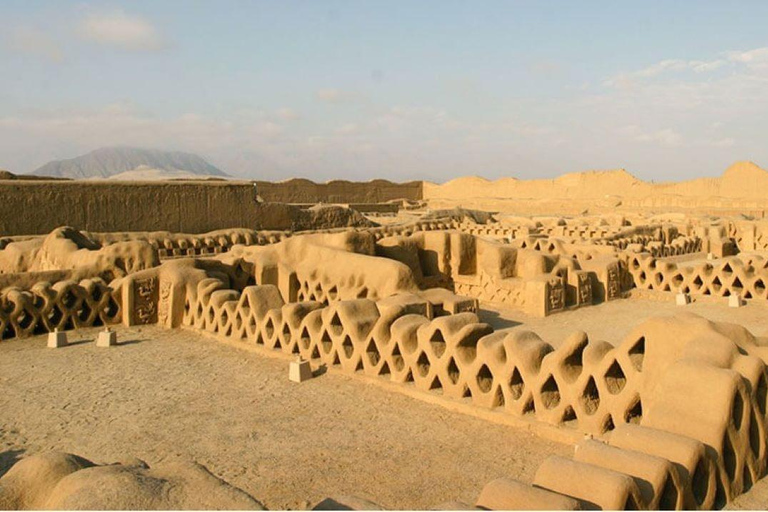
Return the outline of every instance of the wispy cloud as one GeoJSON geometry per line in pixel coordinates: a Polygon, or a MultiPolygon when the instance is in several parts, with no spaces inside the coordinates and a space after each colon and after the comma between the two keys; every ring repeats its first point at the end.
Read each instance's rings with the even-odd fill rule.
{"type": "Polygon", "coordinates": [[[16,52],[40,58],[52,62],[59,63],[64,60],[64,54],[59,44],[49,34],[42,30],[27,26],[20,26],[10,30],[7,35],[7,43],[9,48],[12,52],[16,52]]]}
{"type": "Polygon", "coordinates": [[[290,108],[285,107],[277,110],[276,113],[277,117],[283,120],[289,121],[293,121],[301,119],[301,115],[294,110],[290,108]]]}
{"type": "Polygon", "coordinates": [[[638,135],[635,140],[642,142],[654,142],[667,147],[679,146],[682,141],[682,136],[677,132],[668,128],[655,132],[638,135]]]}
{"type": "Polygon", "coordinates": [[[628,125],[619,129],[618,132],[629,140],[644,143],[651,143],[666,147],[672,147],[679,146],[683,143],[683,138],[681,134],[672,128],[665,128],[657,130],[645,130],[639,126],[635,125],[628,125]]]}
{"type": "Polygon", "coordinates": [[[78,29],[78,33],[85,40],[130,51],[155,51],[165,48],[167,43],[157,27],[148,20],[140,16],[127,14],[121,10],[109,11],[111,12],[93,13],[88,13],[80,23],[78,29]]]}
{"type": "Polygon", "coordinates": [[[345,103],[356,100],[359,97],[356,93],[335,88],[325,88],[323,89],[319,89],[316,93],[316,98],[322,102],[336,104],[345,103]]]}
{"type": "Polygon", "coordinates": [[[753,68],[758,68],[763,69],[768,68],[768,47],[763,47],[746,51],[728,52],[728,57],[730,61],[744,64],[748,67],[753,68]]]}
{"type": "Polygon", "coordinates": [[[341,135],[349,135],[359,133],[360,129],[359,125],[355,123],[347,123],[335,129],[334,132],[341,135]]]}
{"type": "Polygon", "coordinates": [[[642,69],[627,73],[621,73],[613,76],[603,81],[603,85],[607,87],[613,87],[623,89],[629,89],[635,86],[639,80],[654,78],[666,73],[675,72],[679,72],[708,73],[716,70],[727,64],[728,61],[724,59],[705,60],[692,60],[666,59],[642,69]]]}
{"type": "Polygon", "coordinates": [[[672,73],[685,73],[702,74],[711,73],[727,66],[744,69],[768,69],[768,46],[745,51],[729,51],[721,52],[707,60],[696,60],[666,59],[635,71],[619,73],[606,79],[602,82],[604,86],[622,89],[630,89],[639,86],[641,82],[672,73]]]}
{"type": "Polygon", "coordinates": [[[724,139],[720,139],[713,142],[712,145],[716,147],[726,148],[734,146],[736,143],[735,139],[731,138],[722,138],[724,139]]]}

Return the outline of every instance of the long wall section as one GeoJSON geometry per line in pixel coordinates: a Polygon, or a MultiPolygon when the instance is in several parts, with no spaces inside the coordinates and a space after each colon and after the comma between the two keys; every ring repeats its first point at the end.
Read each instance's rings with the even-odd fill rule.
{"type": "Polygon", "coordinates": [[[422,199],[422,182],[398,184],[383,180],[360,182],[333,181],[325,184],[317,184],[307,180],[292,180],[278,183],[243,181],[193,181],[129,182],[0,180],[0,236],[46,234],[63,225],[69,225],[81,230],[98,232],[139,231],[161,231],[201,233],[238,226],[254,229],[289,229],[296,215],[295,207],[276,203],[376,203],[401,198],[415,200],[422,199]],[[266,203],[256,203],[257,192],[266,203]]]}
{"type": "Polygon", "coordinates": [[[70,225],[82,230],[95,231],[144,231],[167,230],[197,233],[233,226],[252,226],[257,218],[255,196],[251,182],[146,182],[124,183],[69,181],[0,181],[0,233],[7,235],[44,234],[62,225],[70,225]]]}
{"type": "Polygon", "coordinates": [[[255,181],[259,195],[267,202],[306,203],[324,202],[329,203],[379,203],[397,199],[419,200],[423,199],[423,182],[417,181],[402,183],[394,183],[387,180],[374,180],[367,182],[353,182],[342,180],[333,180],[326,183],[317,183],[304,179],[292,179],[280,182],[255,181]]]}

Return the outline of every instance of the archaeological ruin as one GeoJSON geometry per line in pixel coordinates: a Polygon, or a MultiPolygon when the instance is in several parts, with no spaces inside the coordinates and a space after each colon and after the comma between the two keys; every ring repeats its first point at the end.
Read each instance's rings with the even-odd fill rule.
{"type": "MultiPolygon", "coordinates": [[[[0,331],[2,359],[12,361],[22,346],[34,346],[36,358],[56,358],[88,347],[71,344],[52,351],[45,346],[48,334],[111,331],[121,340],[131,328],[160,337],[171,333],[215,339],[237,358],[246,353],[278,361],[287,383],[290,362],[309,361],[313,379],[290,388],[332,395],[339,390],[323,383],[337,374],[362,394],[373,384],[384,394],[435,405],[447,424],[467,416],[480,421],[475,437],[500,426],[510,440],[528,433],[558,445],[557,452],[541,452],[531,470],[496,474],[463,495],[446,492],[429,506],[466,509],[717,509],[755,492],[768,471],[768,336],[759,321],[768,311],[768,172],[741,162],[720,178],[662,185],[644,183],[623,171],[569,175],[553,180],[490,182],[474,178],[445,184],[372,182],[316,184],[301,180],[277,183],[227,181],[91,182],[9,179],[0,181],[0,331]],[[617,339],[602,339],[609,323],[623,329],[617,339]],[[540,334],[532,325],[557,328],[557,336],[540,334]],[[737,315],[748,315],[752,324],[740,326],[737,315]]],[[[238,474],[216,475],[201,467],[123,461],[118,466],[92,462],[74,442],[66,447],[29,440],[28,444],[57,450],[26,453],[0,479],[1,508],[258,508],[267,503],[229,484],[238,474]],[[115,494],[113,501],[99,501],[109,487],[123,481],[134,491],[115,494]],[[172,481],[175,494],[158,495],[147,481],[172,481]]],[[[294,499],[308,508],[422,507],[413,493],[396,503],[341,481],[343,493],[318,503],[314,490],[294,499]]],[[[381,434],[374,430],[355,450],[369,449],[381,434]]],[[[115,357],[127,348],[117,342],[102,357],[115,357]]],[[[285,432],[299,448],[304,431],[285,432]]],[[[169,368],[190,363],[178,358],[163,363],[169,368]]],[[[29,391],[27,407],[36,407],[36,391],[29,391]]],[[[413,476],[423,488],[439,483],[413,476]]],[[[144,343],[129,347],[141,358],[144,343]]],[[[211,374],[195,374],[203,387],[211,374]]],[[[312,415],[302,420],[312,429],[312,415]]]]}

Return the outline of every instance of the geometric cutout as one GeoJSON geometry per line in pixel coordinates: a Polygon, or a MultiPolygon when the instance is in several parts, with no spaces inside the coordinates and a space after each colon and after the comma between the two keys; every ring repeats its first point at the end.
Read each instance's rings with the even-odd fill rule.
{"type": "Polygon", "coordinates": [[[492,386],[493,380],[493,376],[490,370],[487,365],[483,364],[479,370],[476,377],[478,386],[483,393],[486,393],[490,391],[492,386]]]}
{"type": "Polygon", "coordinates": [[[552,375],[550,375],[541,388],[541,399],[542,403],[546,409],[552,409],[558,406],[561,398],[560,395],[559,388],[556,381],[552,375]]]}
{"type": "Polygon", "coordinates": [[[583,407],[587,415],[593,415],[598,410],[600,403],[600,396],[594,378],[590,376],[582,393],[581,400],[583,407]]]}
{"type": "Polygon", "coordinates": [[[623,420],[627,423],[639,424],[642,418],[643,411],[642,408],[641,398],[637,397],[633,404],[626,412],[623,420]]]}
{"type": "Polygon", "coordinates": [[[644,357],[645,347],[645,338],[641,337],[633,346],[628,352],[630,360],[635,368],[638,372],[642,371],[642,366],[644,357]]]}
{"type": "Polygon", "coordinates": [[[423,377],[429,373],[431,365],[429,360],[425,353],[422,351],[417,361],[417,365],[419,372],[419,374],[423,377]]]}
{"type": "Polygon", "coordinates": [[[447,371],[449,378],[453,384],[457,384],[460,377],[460,372],[457,366],[453,357],[451,357],[448,364],[447,371]]]}
{"type": "Polygon", "coordinates": [[[446,343],[444,339],[443,335],[440,329],[436,329],[430,339],[430,343],[432,347],[433,352],[439,359],[445,351],[446,347],[446,343]]]}
{"type": "Polygon", "coordinates": [[[626,377],[621,367],[615,359],[605,374],[605,382],[609,392],[613,394],[619,394],[626,385],[626,377]]]}
{"type": "Polygon", "coordinates": [[[522,395],[525,388],[525,384],[519,371],[517,367],[515,367],[511,376],[509,384],[511,393],[514,400],[518,400],[522,395]]]}

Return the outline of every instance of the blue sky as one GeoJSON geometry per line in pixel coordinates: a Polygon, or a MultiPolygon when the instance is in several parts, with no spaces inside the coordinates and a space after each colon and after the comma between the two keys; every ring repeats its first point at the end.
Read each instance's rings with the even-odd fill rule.
{"type": "Polygon", "coordinates": [[[231,174],[268,179],[292,177],[367,179],[374,178],[447,180],[461,175],[547,177],[580,170],[624,168],[645,179],[664,180],[718,175],[735,160],[751,160],[768,167],[768,33],[768,2],[472,1],[176,1],[84,2],[4,0],[0,4],[0,168],[27,173],[51,159],[70,158],[105,145],[132,145],[197,152],[231,174]]]}

